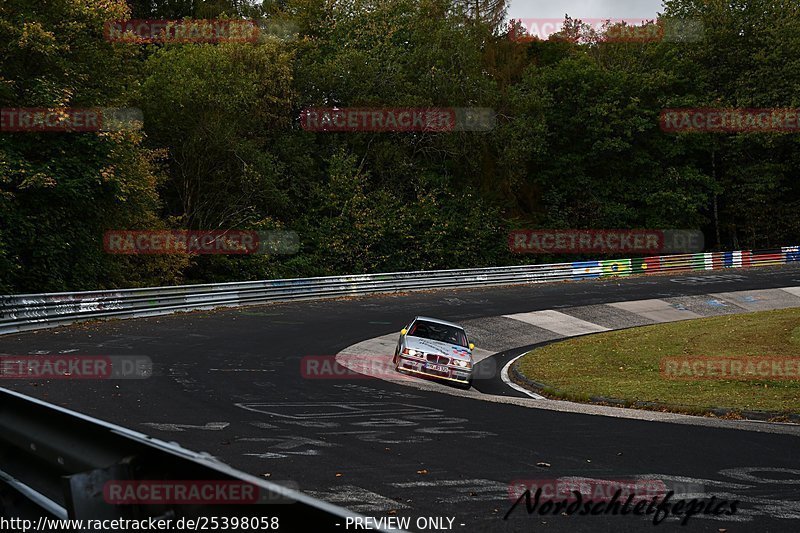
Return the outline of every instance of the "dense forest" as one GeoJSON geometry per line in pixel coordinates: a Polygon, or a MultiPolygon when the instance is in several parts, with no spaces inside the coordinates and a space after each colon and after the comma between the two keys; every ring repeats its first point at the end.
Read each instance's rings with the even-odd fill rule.
{"type": "Polygon", "coordinates": [[[143,129],[72,133],[0,131],[0,292],[38,292],[390,271],[489,266],[566,259],[562,257],[512,255],[508,248],[508,232],[517,228],[700,228],[709,250],[767,248],[800,242],[800,136],[794,132],[674,133],[658,127],[661,111],[678,108],[800,108],[800,4],[795,0],[666,0],[660,22],[676,19],[700,21],[703,35],[697,40],[613,40],[570,18],[563,31],[544,40],[524,37],[502,17],[502,5],[476,10],[456,0],[282,0],[256,5],[241,1],[1,0],[0,11],[0,108],[68,108],[105,107],[139,108],[143,116],[143,129]],[[102,235],[110,229],[215,229],[291,230],[299,234],[300,250],[294,255],[117,255],[104,252],[102,235]],[[491,131],[307,132],[299,122],[304,109],[317,107],[492,108],[497,120],[491,131]],[[104,39],[105,23],[117,19],[255,19],[265,29],[255,42],[139,44],[104,39]]]}

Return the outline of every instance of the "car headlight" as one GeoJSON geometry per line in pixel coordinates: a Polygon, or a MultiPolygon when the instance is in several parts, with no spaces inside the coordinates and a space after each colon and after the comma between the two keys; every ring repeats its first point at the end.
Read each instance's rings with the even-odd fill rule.
{"type": "Polygon", "coordinates": [[[470,362],[465,360],[453,359],[453,363],[457,366],[464,368],[468,368],[472,367],[470,362]]]}
{"type": "Polygon", "coordinates": [[[404,355],[408,355],[414,357],[420,357],[422,356],[422,352],[418,352],[417,350],[405,348],[401,351],[404,355]]]}

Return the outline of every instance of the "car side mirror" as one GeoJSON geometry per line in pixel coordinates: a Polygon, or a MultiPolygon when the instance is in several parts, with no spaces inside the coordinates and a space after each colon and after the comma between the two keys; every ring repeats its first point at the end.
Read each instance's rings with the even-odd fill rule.
{"type": "Polygon", "coordinates": [[[400,331],[401,335],[405,335],[407,334],[407,330],[404,328],[400,331]]]}
{"type": "Polygon", "coordinates": [[[469,345],[469,349],[472,350],[474,350],[475,346],[473,343],[470,343],[469,345]]]}

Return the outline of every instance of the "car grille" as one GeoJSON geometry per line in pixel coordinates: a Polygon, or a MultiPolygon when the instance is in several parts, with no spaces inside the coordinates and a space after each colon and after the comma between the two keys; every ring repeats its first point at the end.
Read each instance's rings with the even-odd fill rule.
{"type": "Polygon", "coordinates": [[[426,354],[426,360],[429,362],[442,365],[450,365],[450,358],[448,357],[435,354],[426,354]]]}

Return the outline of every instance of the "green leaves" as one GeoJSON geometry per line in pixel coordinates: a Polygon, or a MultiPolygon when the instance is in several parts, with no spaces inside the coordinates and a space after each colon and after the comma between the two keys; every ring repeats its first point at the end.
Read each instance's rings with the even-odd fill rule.
{"type": "MultiPolygon", "coordinates": [[[[34,133],[30,132],[0,133],[0,228],[0,285],[7,290],[34,292],[113,287],[143,280],[140,275],[148,270],[148,259],[133,261],[104,253],[102,245],[103,232],[109,228],[159,226],[156,180],[148,151],[141,146],[141,134],[136,132],[34,133]]],[[[106,43],[102,38],[103,21],[126,16],[127,8],[123,1],[89,2],[71,0],[51,3],[44,10],[29,2],[7,1],[0,8],[0,53],[1,107],[90,107],[123,106],[127,104],[127,87],[134,85],[132,51],[106,43]]],[[[158,276],[143,276],[149,282],[163,277],[174,279],[176,260],[155,260],[160,267],[158,276]]]]}
{"type": "Polygon", "coordinates": [[[795,243],[800,233],[800,161],[797,134],[676,134],[660,131],[659,118],[662,109],[685,107],[800,107],[800,9],[794,0],[667,0],[664,17],[702,22],[702,38],[689,42],[610,42],[571,18],[563,35],[547,41],[510,39],[493,27],[504,2],[487,2],[482,13],[471,12],[476,4],[438,0],[291,0],[255,5],[227,0],[208,2],[138,0],[127,5],[121,0],[61,0],[45,8],[17,0],[0,5],[0,107],[129,106],[144,110],[144,131],[70,134],[0,133],[0,286],[29,291],[293,276],[497,265],[531,260],[508,253],[505,237],[508,227],[699,227],[720,237],[719,247],[767,247],[795,243]],[[298,231],[302,244],[298,256],[164,258],[108,256],[99,241],[105,228],[280,229],[298,231]],[[498,121],[491,132],[311,132],[301,129],[298,116],[306,107],[490,107],[498,121]],[[130,45],[104,41],[103,23],[114,19],[202,17],[264,18],[268,24],[288,24],[299,31],[288,39],[265,38],[256,43],[130,45]]]}

